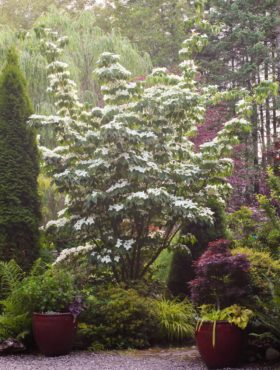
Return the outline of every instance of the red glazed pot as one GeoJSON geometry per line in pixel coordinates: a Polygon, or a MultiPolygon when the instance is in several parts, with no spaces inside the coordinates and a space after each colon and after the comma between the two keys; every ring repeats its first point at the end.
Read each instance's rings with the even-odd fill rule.
{"type": "Polygon", "coordinates": [[[70,313],[53,313],[48,314],[40,313],[33,313],[32,322],[33,327],[33,331],[36,343],[41,353],[47,356],[53,356],[66,355],[71,351],[77,328],[77,324],[72,314],[70,313]]]}
{"type": "Polygon", "coordinates": [[[216,334],[215,347],[213,347],[213,322],[204,322],[196,333],[196,343],[201,356],[208,368],[216,369],[236,366],[240,361],[241,358],[244,340],[244,331],[236,326],[224,321],[216,321],[216,334]]]}

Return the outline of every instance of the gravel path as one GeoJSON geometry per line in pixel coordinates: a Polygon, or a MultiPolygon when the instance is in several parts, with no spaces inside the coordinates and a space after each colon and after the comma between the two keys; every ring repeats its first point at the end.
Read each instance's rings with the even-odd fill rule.
{"type": "MultiPolygon", "coordinates": [[[[104,352],[99,353],[79,352],[74,352],[67,356],[47,358],[40,355],[28,355],[0,357],[0,370],[183,370],[187,369],[204,370],[207,368],[201,363],[197,350],[193,347],[189,348],[171,349],[164,349],[140,351],[104,352]]],[[[259,368],[268,370],[273,369],[280,369],[279,365],[278,367],[265,367],[259,368]]],[[[248,369],[259,369],[256,367],[245,367],[248,369]]]]}

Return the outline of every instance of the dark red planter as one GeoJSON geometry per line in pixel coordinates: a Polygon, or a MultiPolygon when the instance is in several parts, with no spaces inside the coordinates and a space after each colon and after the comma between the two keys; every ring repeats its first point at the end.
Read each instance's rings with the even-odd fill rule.
{"type": "Polygon", "coordinates": [[[33,331],[36,343],[41,353],[47,356],[53,356],[66,355],[71,351],[76,332],[77,325],[72,314],[68,313],[59,313],[49,314],[33,313],[32,322],[33,327],[33,331]]]}
{"type": "Polygon", "coordinates": [[[216,326],[216,340],[215,347],[213,347],[212,334],[213,336],[213,322],[205,322],[196,333],[196,343],[201,356],[208,368],[216,369],[236,366],[240,361],[241,358],[244,340],[244,331],[233,325],[225,321],[217,321],[216,326]]]}

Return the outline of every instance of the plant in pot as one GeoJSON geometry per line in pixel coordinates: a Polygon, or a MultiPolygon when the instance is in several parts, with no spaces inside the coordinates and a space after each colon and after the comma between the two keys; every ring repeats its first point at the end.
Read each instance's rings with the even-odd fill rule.
{"type": "Polygon", "coordinates": [[[47,356],[53,356],[64,355],[70,352],[72,347],[76,332],[77,324],[76,318],[83,308],[83,304],[82,299],[78,296],[74,286],[74,280],[70,273],[53,268],[49,269],[43,275],[30,278],[27,286],[28,292],[26,292],[32,305],[32,324],[35,340],[40,352],[47,356]]]}
{"type": "Polygon", "coordinates": [[[249,271],[250,265],[246,256],[241,254],[233,256],[229,248],[230,241],[220,239],[214,242],[209,243],[208,248],[195,264],[196,278],[190,282],[192,298],[193,302],[200,307],[201,313],[201,317],[198,323],[196,331],[196,340],[199,351],[203,360],[209,368],[221,368],[237,365],[240,360],[244,344],[246,338],[245,329],[253,312],[242,306],[248,293],[249,287],[249,271]]]}

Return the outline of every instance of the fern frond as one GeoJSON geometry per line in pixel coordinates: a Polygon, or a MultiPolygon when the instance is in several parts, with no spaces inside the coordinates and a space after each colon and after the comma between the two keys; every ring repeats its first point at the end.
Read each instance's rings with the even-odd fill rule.
{"type": "Polygon", "coordinates": [[[0,261],[0,277],[1,291],[6,295],[16,288],[19,284],[23,278],[24,274],[23,270],[20,267],[14,260],[10,260],[9,262],[0,261]]]}

